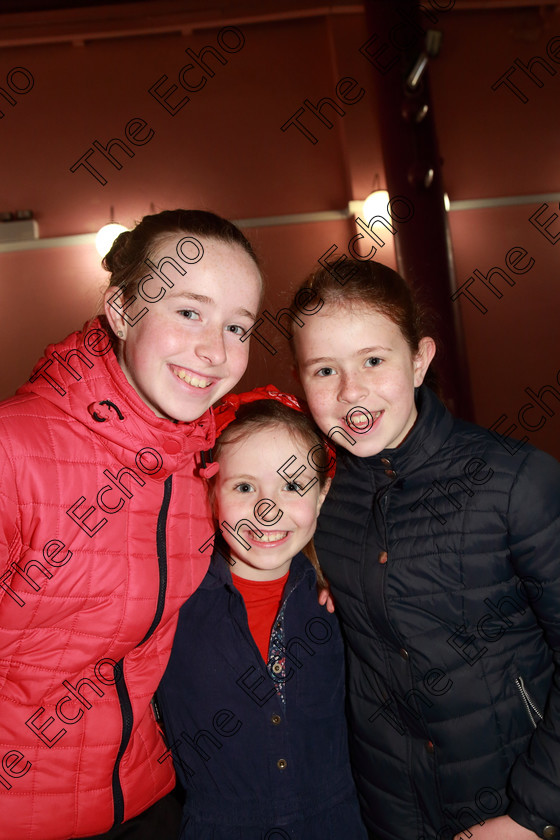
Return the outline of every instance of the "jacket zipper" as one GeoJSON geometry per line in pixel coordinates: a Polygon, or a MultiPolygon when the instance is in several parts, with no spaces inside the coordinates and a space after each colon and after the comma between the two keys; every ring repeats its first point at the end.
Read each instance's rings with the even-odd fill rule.
{"type": "Polygon", "coordinates": [[[160,621],[164,610],[167,581],[167,559],[166,528],[167,518],[171,495],[172,483],[172,476],[168,476],[164,484],[164,495],[158,518],[156,535],[156,539],[159,571],[159,585],[158,600],[155,614],[152,623],[145,636],[138,646],[144,644],[153,633],[160,621]]]}
{"type": "MultiPolygon", "coordinates": [[[[403,643],[390,622],[387,610],[387,605],[385,596],[386,578],[386,567],[384,567],[382,575],[380,575],[376,594],[381,604],[386,625],[390,630],[395,641],[401,648],[403,643]]],[[[388,544],[388,539],[386,515],[390,485],[383,489],[383,494],[379,499],[374,498],[372,509],[372,514],[374,518],[374,525],[376,521],[375,505],[378,504],[382,508],[383,528],[383,540],[384,550],[387,550],[388,544]]],[[[365,592],[363,577],[367,554],[367,544],[366,551],[360,565],[360,584],[363,592],[365,592]]],[[[367,613],[371,623],[375,627],[376,623],[371,611],[368,600],[364,597],[364,601],[367,613]]],[[[366,528],[366,536],[369,526],[369,519],[366,528]]]]}
{"type": "MultiPolygon", "coordinates": [[[[122,736],[112,775],[112,785],[114,808],[114,826],[120,825],[124,818],[124,798],[119,775],[120,763],[128,745],[132,731],[133,719],[132,707],[124,675],[124,658],[116,665],[120,670],[120,677],[116,683],[117,692],[122,716],[122,736]]],[[[158,598],[154,618],[146,634],[142,640],[136,647],[143,645],[154,632],[160,621],[164,609],[167,584],[167,559],[166,526],[172,487],[172,476],[168,476],[164,483],[164,491],[162,503],[158,517],[156,532],[156,541],[159,571],[159,581],[158,598]]]]}
{"type": "Polygon", "coordinates": [[[133,717],[132,708],[128,691],[124,677],[124,657],[118,664],[121,670],[121,678],[117,681],[116,685],[123,723],[121,741],[113,770],[112,779],[112,786],[114,806],[114,826],[120,825],[123,821],[124,815],[124,798],[119,776],[120,763],[128,744],[132,730],[133,717]]]}
{"type": "Polygon", "coordinates": [[[527,690],[522,677],[520,676],[515,678],[515,683],[530,720],[534,728],[536,728],[537,724],[542,718],[542,714],[527,690]],[[535,722],[535,716],[536,716],[538,722],[535,722]]]}

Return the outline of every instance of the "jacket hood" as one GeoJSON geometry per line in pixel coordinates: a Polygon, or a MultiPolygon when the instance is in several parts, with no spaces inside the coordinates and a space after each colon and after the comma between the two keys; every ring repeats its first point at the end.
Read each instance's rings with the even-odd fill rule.
{"type": "Polygon", "coordinates": [[[59,343],[49,345],[35,366],[28,381],[16,391],[17,396],[32,395],[39,397],[101,437],[119,462],[130,468],[137,466],[139,457],[144,471],[161,480],[182,467],[194,452],[211,448],[215,439],[215,427],[212,409],[208,410],[199,418],[191,422],[178,422],[158,417],[142,400],[128,382],[117,359],[112,334],[101,319],[97,318],[59,343]]]}

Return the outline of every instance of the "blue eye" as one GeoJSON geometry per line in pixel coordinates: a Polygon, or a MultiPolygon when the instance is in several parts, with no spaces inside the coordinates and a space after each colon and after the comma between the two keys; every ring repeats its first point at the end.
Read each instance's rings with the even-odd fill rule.
{"type": "Polygon", "coordinates": [[[179,314],[183,316],[188,320],[193,320],[200,319],[199,315],[196,311],[188,309],[179,310],[179,314]]]}
{"type": "Polygon", "coordinates": [[[323,367],[316,372],[316,376],[323,377],[332,375],[334,373],[334,369],[330,367],[323,367]]]}
{"type": "Polygon", "coordinates": [[[382,363],[382,359],[378,357],[370,357],[365,361],[365,366],[371,367],[375,367],[380,365],[382,363]]]}
{"type": "Polygon", "coordinates": [[[290,491],[294,492],[298,492],[302,490],[302,486],[300,483],[296,482],[288,482],[284,487],[284,489],[290,491]]]}
{"type": "Polygon", "coordinates": [[[242,482],[238,484],[233,488],[241,493],[246,493],[253,492],[254,488],[247,482],[242,482]]]}
{"type": "Polygon", "coordinates": [[[228,325],[226,328],[227,331],[239,336],[245,335],[246,331],[247,330],[239,325],[228,325]]]}

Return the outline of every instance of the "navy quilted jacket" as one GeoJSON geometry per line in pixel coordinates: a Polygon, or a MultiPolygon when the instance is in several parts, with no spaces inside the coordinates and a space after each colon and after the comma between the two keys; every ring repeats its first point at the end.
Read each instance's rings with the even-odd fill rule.
{"type": "Polygon", "coordinates": [[[350,769],[346,721],[344,715],[344,652],[337,619],[318,604],[314,570],[308,560],[300,553],[293,559],[283,598],[273,629],[267,666],[250,632],[244,600],[233,584],[226,561],[215,556],[203,583],[181,610],[171,657],[158,693],[172,755],[179,779],[187,790],[181,837],[190,840],[365,840],[367,835],[362,823],[350,769]]]}
{"type": "Polygon", "coordinates": [[[364,815],[373,837],[383,840],[445,840],[463,829],[504,813],[542,836],[546,826],[560,826],[560,676],[557,668],[560,643],[560,466],[556,460],[526,444],[498,438],[485,429],[454,419],[425,386],[418,393],[419,420],[401,446],[361,460],[346,451],[340,454],[336,477],[321,513],[316,541],[319,558],[331,584],[348,649],[351,753],[364,815]]]}

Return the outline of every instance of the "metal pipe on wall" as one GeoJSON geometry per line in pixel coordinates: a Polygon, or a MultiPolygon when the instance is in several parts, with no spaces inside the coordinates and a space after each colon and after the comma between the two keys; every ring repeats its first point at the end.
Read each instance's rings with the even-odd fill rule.
{"type": "Polygon", "coordinates": [[[473,419],[473,408],[464,340],[458,310],[451,300],[455,287],[454,273],[436,133],[426,66],[418,84],[413,89],[407,80],[425,49],[427,27],[434,24],[419,21],[417,3],[413,0],[366,0],[366,12],[370,37],[367,43],[367,56],[372,64],[372,75],[377,92],[378,105],[377,124],[380,133],[388,193],[392,196],[405,196],[414,206],[414,216],[408,223],[399,225],[395,241],[399,271],[419,292],[423,301],[437,316],[438,353],[434,364],[442,395],[452,412],[466,419],[473,419]]]}

